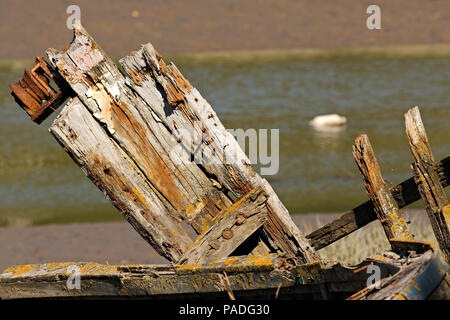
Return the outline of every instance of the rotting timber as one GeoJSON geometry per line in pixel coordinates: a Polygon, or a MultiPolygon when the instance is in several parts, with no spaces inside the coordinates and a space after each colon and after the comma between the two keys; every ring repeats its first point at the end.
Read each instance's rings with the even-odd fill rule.
{"type": "MultiPolygon", "coordinates": [[[[120,60],[120,70],[108,57],[81,25],[75,23],[73,42],[62,51],[48,49],[44,58],[40,57],[31,72],[26,70],[23,80],[9,86],[16,100],[35,122],[40,123],[63,103],[63,108],[48,130],[65,150],[143,238],[172,263],[168,265],[135,265],[109,266],[85,262],[54,263],[11,267],[0,274],[0,298],[73,297],[221,298],[231,297],[248,298],[252,297],[310,299],[418,299],[448,297],[450,292],[445,241],[438,241],[445,259],[433,244],[413,240],[402,220],[400,208],[441,189],[435,187],[424,193],[419,173],[391,190],[386,186],[367,137],[360,136],[355,143],[355,159],[360,169],[371,200],[305,237],[301,234],[268,182],[254,171],[249,160],[231,135],[225,129],[209,104],[172,63],[166,64],[150,43],[120,60]],[[316,250],[330,244],[374,220],[383,225],[393,250],[370,258],[355,266],[321,260],[316,250]],[[69,290],[67,281],[75,267],[81,276],[81,289],[69,290]],[[372,266],[380,267],[381,280],[369,286],[367,270],[372,266]],[[195,240],[189,238],[190,228],[198,234],[195,240]],[[51,88],[52,80],[61,91],[51,88]]],[[[448,227],[448,206],[443,198],[428,214],[444,240],[448,227]]],[[[433,183],[446,187],[449,183],[449,157],[440,162],[428,164],[427,170],[433,174],[433,183]]]]}

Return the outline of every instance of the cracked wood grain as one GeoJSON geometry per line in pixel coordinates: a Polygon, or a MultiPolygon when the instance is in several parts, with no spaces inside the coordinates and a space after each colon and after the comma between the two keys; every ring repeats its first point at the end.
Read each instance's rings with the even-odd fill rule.
{"type": "Polygon", "coordinates": [[[49,129],[52,134],[100,190],[108,197],[140,235],[152,245],[159,254],[173,261],[177,260],[192,242],[187,233],[175,218],[165,215],[164,204],[152,190],[140,169],[135,165],[133,161],[106,132],[77,97],[69,101],[49,129]]]}
{"type": "Polygon", "coordinates": [[[448,200],[440,181],[438,172],[435,170],[434,159],[425,129],[420,115],[419,108],[416,106],[408,111],[405,115],[405,120],[406,132],[411,150],[414,160],[412,167],[414,174],[414,179],[420,194],[425,204],[426,211],[428,216],[437,241],[441,250],[446,258],[448,263],[450,263],[450,247],[449,216],[446,212],[445,208],[448,204],[448,200]]]}
{"type": "Polygon", "coordinates": [[[356,138],[353,148],[353,155],[363,178],[366,190],[374,205],[375,210],[378,219],[381,223],[389,241],[396,239],[405,240],[412,239],[412,235],[408,230],[407,225],[393,196],[390,191],[388,186],[382,178],[381,172],[369,139],[367,135],[361,135],[356,138]]]}
{"type": "Polygon", "coordinates": [[[262,226],[266,221],[268,212],[266,206],[268,198],[268,194],[263,191],[261,187],[257,187],[230,207],[225,209],[217,215],[217,220],[209,230],[199,236],[185,253],[178,263],[183,264],[195,264],[200,263],[203,259],[212,260],[228,256],[254,232],[262,226]]]}

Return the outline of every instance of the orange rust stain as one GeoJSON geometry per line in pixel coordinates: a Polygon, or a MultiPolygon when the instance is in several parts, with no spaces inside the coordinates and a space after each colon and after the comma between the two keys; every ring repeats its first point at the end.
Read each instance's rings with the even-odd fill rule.
{"type": "Polygon", "coordinates": [[[243,181],[242,180],[240,176],[235,172],[233,167],[229,165],[225,164],[223,165],[227,167],[227,171],[229,172],[232,177],[234,183],[239,190],[242,190],[243,193],[247,193],[251,191],[252,187],[247,183],[243,181]]]}
{"type": "Polygon", "coordinates": [[[166,81],[164,85],[164,87],[168,102],[175,108],[182,104],[186,104],[185,98],[184,97],[172,83],[168,81],[166,81]]]}
{"type": "Polygon", "coordinates": [[[182,210],[186,201],[186,197],[178,188],[174,181],[176,178],[175,174],[171,172],[165,163],[164,163],[146,137],[146,130],[141,126],[139,122],[135,120],[125,104],[119,103],[118,108],[114,108],[113,113],[113,126],[117,133],[119,135],[131,143],[131,145],[135,148],[134,159],[139,164],[141,169],[151,182],[174,207],[178,210],[182,210]]]}

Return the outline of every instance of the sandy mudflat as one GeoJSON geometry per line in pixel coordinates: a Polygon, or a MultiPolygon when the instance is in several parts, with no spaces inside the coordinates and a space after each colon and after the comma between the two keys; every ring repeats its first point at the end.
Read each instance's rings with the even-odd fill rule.
{"type": "MultiPolygon", "coordinates": [[[[0,272],[12,265],[55,262],[86,261],[114,264],[123,264],[138,263],[142,264],[167,263],[168,261],[157,254],[155,250],[126,222],[111,222],[109,223],[95,223],[77,224],[0,228],[0,272]]],[[[316,224],[316,215],[294,215],[293,219],[302,231],[301,223],[316,224]]],[[[324,223],[337,216],[336,214],[320,214],[320,222],[324,223]]]]}
{"type": "Polygon", "coordinates": [[[141,1],[137,0],[97,0],[65,1],[43,0],[38,1],[20,0],[3,0],[0,12],[0,58],[29,59],[42,54],[48,47],[63,48],[70,40],[73,34],[66,28],[67,8],[70,3],[81,6],[81,22],[109,55],[119,57],[139,48],[141,44],[151,42],[162,54],[194,52],[307,48],[335,48],[404,45],[450,44],[450,0],[425,1],[421,0],[340,0],[336,1],[324,0],[192,0],[188,1],[170,0],[141,1]],[[381,30],[372,31],[366,28],[367,11],[368,4],[378,4],[381,8],[381,30]]]}

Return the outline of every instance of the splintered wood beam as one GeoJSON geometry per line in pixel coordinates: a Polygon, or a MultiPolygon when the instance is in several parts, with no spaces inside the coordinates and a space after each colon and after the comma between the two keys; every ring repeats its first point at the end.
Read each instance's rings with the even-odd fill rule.
{"type": "MultiPolygon", "coordinates": [[[[54,134],[67,151],[97,185],[101,185],[110,178],[100,173],[98,180],[91,174],[102,161],[108,161],[107,153],[97,164],[94,160],[96,154],[102,154],[103,140],[115,146],[117,157],[125,156],[130,167],[142,177],[141,185],[128,183],[115,193],[111,191],[108,196],[114,202],[120,193],[127,193],[138,202],[146,184],[146,207],[126,207],[122,212],[141,211],[125,215],[131,217],[144,216],[149,223],[166,217],[174,223],[193,229],[200,235],[213,226],[219,213],[258,186],[269,194],[267,204],[268,218],[258,232],[259,240],[250,243],[245,253],[285,253],[295,256],[303,263],[319,260],[319,256],[300,232],[269,183],[255,172],[250,161],[234,138],[225,128],[210,105],[171,62],[167,65],[150,43],[121,60],[123,73],[79,23],[75,23],[72,43],[61,51],[50,49],[45,52],[49,65],[65,80],[84,107],[83,112],[84,119],[74,118],[66,123],[66,128],[60,129],[61,134],[54,134]],[[77,136],[89,134],[90,126],[83,127],[85,131],[71,137],[73,122],[82,120],[97,127],[100,138],[92,137],[92,142],[84,141],[90,152],[82,155],[82,146],[77,146],[77,136]]],[[[171,247],[174,241],[151,241],[157,250],[172,262],[178,261],[187,247],[185,243],[175,249],[171,247]]],[[[149,225],[141,225],[135,220],[133,226],[149,241],[148,234],[155,230],[143,232],[149,225]]],[[[114,165],[107,172],[118,170],[122,175],[127,168],[114,165]]],[[[172,237],[177,238],[180,230],[175,228],[172,237]]],[[[117,179],[127,181],[128,177],[121,175],[117,179]]],[[[168,239],[169,233],[164,231],[164,238],[168,239]]]]}
{"type": "Polygon", "coordinates": [[[152,245],[158,253],[172,261],[177,261],[192,243],[192,241],[177,219],[164,214],[164,203],[157,197],[140,169],[135,165],[133,161],[105,131],[103,127],[94,119],[86,107],[80,102],[79,98],[75,97],[67,103],[50,128],[51,133],[100,190],[108,197],[140,235],[152,245]]]}
{"type": "MultiPolygon", "coordinates": [[[[343,213],[339,217],[316,230],[306,236],[309,240],[312,246],[317,250],[321,249],[363,227],[369,223],[376,220],[377,216],[372,201],[369,200],[347,212],[343,213]]],[[[422,198],[412,177],[389,189],[400,209],[422,198]]],[[[441,184],[444,188],[450,185],[450,156],[435,164],[435,170],[438,174],[441,184]]]]}
{"type": "Polygon", "coordinates": [[[425,204],[426,211],[428,216],[437,241],[441,250],[450,264],[450,246],[449,217],[445,208],[448,204],[448,200],[441,184],[439,176],[435,169],[434,163],[434,159],[425,129],[420,115],[419,108],[416,106],[408,111],[405,115],[406,132],[411,150],[414,160],[412,167],[414,174],[414,180],[418,187],[419,192],[425,204]]]}
{"type": "Polygon", "coordinates": [[[264,224],[267,218],[268,212],[266,207],[268,196],[261,187],[257,187],[233,205],[225,209],[216,216],[217,220],[209,230],[199,236],[184,254],[178,263],[181,264],[196,264],[201,262],[206,259],[211,260],[217,259],[228,256],[252,234],[264,224]]]}
{"type": "Polygon", "coordinates": [[[383,178],[371,144],[367,135],[361,135],[356,138],[353,148],[353,155],[363,178],[366,190],[370,198],[374,205],[378,220],[380,221],[389,240],[397,239],[404,240],[412,239],[412,236],[408,230],[406,221],[405,221],[395,200],[383,178]]]}
{"type": "MultiPolygon", "coordinates": [[[[127,78],[127,84],[130,88],[150,109],[154,118],[161,122],[168,131],[179,137],[184,150],[201,150],[191,155],[202,160],[201,167],[209,178],[214,180],[214,185],[219,187],[222,192],[231,193],[236,199],[240,199],[257,186],[261,186],[270,196],[267,203],[268,213],[267,222],[262,226],[260,240],[252,253],[283,252],[296,256],[303,262],[311,262],[321,259],[300,232],[269,183],[254,171],[249,160],[235,139],[225,129],[211,106],[189,82],[173,63],[166,64],[160,55],[149,42],[139,50],[119,61],[127,78]],[[187,129],[188,135],[182,135],[187,129]]],[[[196,206],[193,226],[202,220],[202,232],[211,226],[212,217],[207,207],[196,206]]]]}

